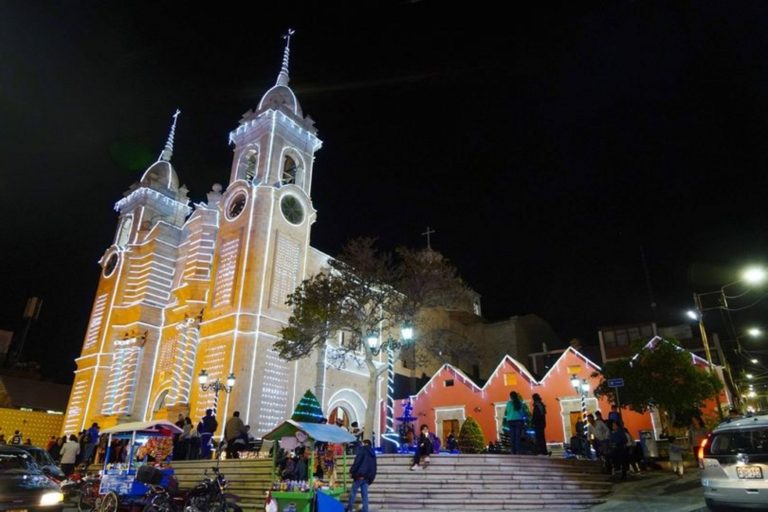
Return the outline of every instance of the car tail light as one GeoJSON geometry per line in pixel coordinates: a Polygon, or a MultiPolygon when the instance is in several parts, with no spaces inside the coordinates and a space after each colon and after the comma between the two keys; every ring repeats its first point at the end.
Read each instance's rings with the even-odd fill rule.
{"type": "Polygon", "coordinates": [[[703,469],[705,467],[703,462],[704,458],[704,451],[707,444],[708,444],[709,438],[704,438],[701,442],[697,454],[697,456],[699,467],[703,469]]]}

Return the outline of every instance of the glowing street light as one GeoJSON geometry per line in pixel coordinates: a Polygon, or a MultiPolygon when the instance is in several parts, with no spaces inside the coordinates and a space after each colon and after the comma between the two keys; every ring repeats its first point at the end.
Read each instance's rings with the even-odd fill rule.
{"type": "Polygon", "coordinates": [[[766,272],[764,268],[756,266],[753,266],[748,268],[743,272],[742,277],[745,282],[749,284],[755,285],[760,284],[766,279],[766,272]]]}
{"type": "Polygon", "coordinates": [[[761,329],[755,327],[747,329],[747,334],[752,337],[759,337],[763,334],[761,330],[761,329]]]}
{"type": "Polygon", "coordinates": [[[692,320],[697,320],[699,319],[699,315],[693,310],[688,310],[686,313],[687,316],[692,320]]]}
{"type": "Polygon", "coordinates": [[[394,402],[393,398],[394,386],[394,353],[401,348],[412,343],[414,338],[414,328],[410,322],[406,322],[401,326],[400,333],[400,340],[396,340],[390,336],[381,345],[379,332],[372,330],[367,333],[366,340],[369,349],[374,356],[378,356],[385,349],[387,353],[387,372],[388,376],[385,414],[386,412],[386,431],[382,434],[381,438],[394,444],[397,449],[400,446],[399,437],[394,428],[394,402]]]}
{"type": "Polygon", "coordinates": [[[749,361],[753,364],[758,364],[758,359],[754,358],[753,358],[749,361]]]}

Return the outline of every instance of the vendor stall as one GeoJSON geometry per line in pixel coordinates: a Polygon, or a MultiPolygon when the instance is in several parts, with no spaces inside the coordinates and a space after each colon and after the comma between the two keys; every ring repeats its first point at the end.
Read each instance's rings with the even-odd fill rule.
{"type": "Polygon", "coordinates": [[[348,474],[346,454],[343,444],[354,442],[356,438],[347,431],[334,425],[300,422],[288,419],[263,437],[264,439],[278,441],[280,447],[287,452],[299,453],[299,464],[306,464],[306,479],[298,479],[290,478],[291,474],[282,474],[278,469],[278,452],[277,445],[273,451],[272,489],[271,495],[277,503],[279,512],[310,512],[317,492],[338,500],[348,489],[348,474]],[[337,453],[342,459],[342,464],[340,481],[336,478],[337,472],[335,467],[337,453]],[[322,479],[314,477],[319,472],[323,473],[322,479]],[[334,445],[342,447],[338,452],[334,450],[334,445]]]}
{"type": "Polygon", "coordinates": [[[173,470],[169,467],[162,465],[170,458],[172,451],[172,438],[174,434],[181,433],[181,429],[172,423],[164,421],[125,423],[104,430],[100,433],[108,436],[107,451],[101,481],[100,494],[105,495],[113,492],[121,501],[132,501],[144,496],[149,488],[137,475],[145,465],[152,464],[158,467],[159,473],[162,477],[161,485],[168,485],[173,475],[173,470]],[[117,439],[126,444],[125,459],[109,463],[113,439],[117,439]]]}

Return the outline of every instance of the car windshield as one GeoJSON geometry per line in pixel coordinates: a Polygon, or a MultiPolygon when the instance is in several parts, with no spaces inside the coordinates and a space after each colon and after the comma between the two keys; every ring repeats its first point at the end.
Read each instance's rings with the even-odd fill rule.
{"type": "Polygon", "coordinates": [[[733,455],[741,453],[748,454],[768,454],[768,428],[762,428],[758,429],[725,431],[720,433],[714,433],[710,450],[713,455],[733,455]]]}
{"type": "Polygon", "coordinates": [[[32,457],[36,463],[40,466],[53,465],[54,463],[47,452],[39,448],[34,448],[30,449],[25,449],[32,457]]]}
{"type": "Polygon", "coordinates": [[[4,473],[21,472],[26,472],[34,468],[34,464],[28,454],[14,453],[0,453],[0,474],[4,473]]]}

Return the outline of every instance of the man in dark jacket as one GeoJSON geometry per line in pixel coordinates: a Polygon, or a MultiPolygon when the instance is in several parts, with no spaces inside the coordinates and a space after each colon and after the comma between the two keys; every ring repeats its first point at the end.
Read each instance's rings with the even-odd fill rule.
{"type": "Polygon", "coordinates": [[[213,435],[218,427],[218,423],[212,409],[206,409],[205,415],[198,424],[198,432],[200,436],[201,443],[200,454],[202,459],[211,459],[211,440],[213,435]]]}
{"type": "Polygon", "coordinates": [[[366,439],[358,449],[354,462],[350,470],[350,474],[353,481],[347,508],[347,512],[353,511],[358,489],[360,490],[362,499],[362,506],[359,512],[368,512],[368,485],[372,484],[376,476],[377,470],[376,456],[371,445],[371,441],[366,439]]]}

